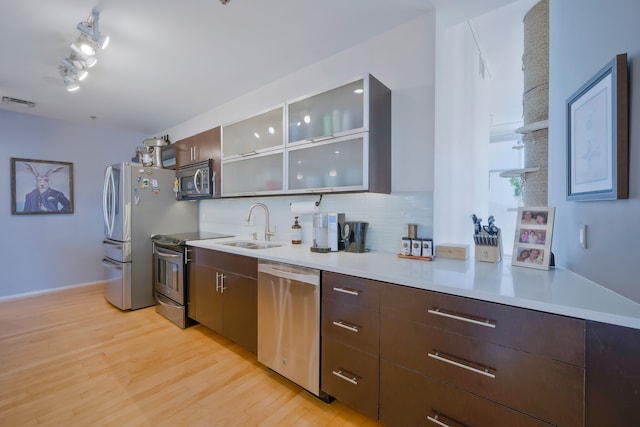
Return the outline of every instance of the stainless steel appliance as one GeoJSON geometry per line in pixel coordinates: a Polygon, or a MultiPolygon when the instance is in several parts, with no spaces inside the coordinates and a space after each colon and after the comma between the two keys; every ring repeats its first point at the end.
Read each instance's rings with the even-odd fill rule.
{"type": "Polygon", "coordinates": [[[320,390],[320,270],[263,260],[258,260],[258,334],[257,353],[258,361],[324,400],[329,400],[329,396],[320,390]]]}
{"type": "Polygon", "coordinates": [[[119,163],[106,167],[103,191],[104,237],[103,241],[104,255],[102,262],[105,267],[107,283],[106,299],[121,310],[131,310],[154,305],[152,270],[152,247],[151,236],[163,232],[181,232],[197,228],[198,218],[198,204],[176,202],[174,187],[174,171],[158,168],[144,167],[139,164],[129,163],[119,163]]]}
{"type": "Polygon", "coordinates": [[[201,232],[191,232],[168,235],[161,234],[152,236],[153,246],[153,281],[155,297],[157,302],[156,311],[181,328],[187,327],[191,322],[187,315],[188,270],[187,265],[190,260],[189,255],[191,249],[186,245],[187,241],[192,240],[213,239],[233,236],[219,233],[201,232]]]}
{"type": "Polygon", "coordinates": [[[194,200],[218,197],[219,193],[216,186],[217,178],[213,160],[211,159],[205,161],[187,164],[179,167],[176,173],[177,185],[178,189],[177,196],[178,200],[194,200]]]}
{"type": "Polygon", "coordinates": [[[345,220],[345,213],[314,213],[313,218],[313,242],[309,250],[316,252],[335,252],[344,249],[344,243],[341,237],[342,228],[345,220]]]}
{"type": "Polygon", "coordinates": [[[365,248],[366,242],[366,236],[368,228],[368,222],[358,221],[349,221],[343,225],[341,234],[345,244],[345,251],[358,253],[369,252],[369,249],[365,248]]]}

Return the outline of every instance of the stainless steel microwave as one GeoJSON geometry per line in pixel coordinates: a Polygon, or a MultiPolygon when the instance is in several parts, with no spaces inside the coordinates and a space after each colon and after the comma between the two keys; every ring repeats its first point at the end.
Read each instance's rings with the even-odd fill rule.
{"type": "Polygon", "coordinates": [[[219,194],[216,187],[216,173],[214,169],[214,163],[212,159],[180,166],[176,171],[177,187],[178,188],[177,195],[177,200],[193,200],[217,197],[219,194]]]}

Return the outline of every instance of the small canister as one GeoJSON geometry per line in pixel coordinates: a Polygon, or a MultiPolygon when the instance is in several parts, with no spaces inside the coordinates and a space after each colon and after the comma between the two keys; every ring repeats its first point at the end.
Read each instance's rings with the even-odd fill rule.
{"type": "Polygon", "coordinates": [[[411,239],[411,255],[414,256],[421,256],[422,254],[422,239],[418,238],[413,238],[415,239],[411,239]]]}
{"type": "Polygon", "coordinates": [[[417,232],[418,226],[417,224],[408,224],[408,226],[407,235],[409,239],[416,239],[418,236],[417,232]]]}
{"type": "Polygon", "coordinates": [[[411,238],[407,237],[402,237],[401,244],[401,255],[411,255],[411,238]]]}
{"type": "Polygon", "coordinates": [[[420,256],[427,257],[433,257],[433,243],[432,239],[423,238],[422,241],[422,255],[420,256]]]}

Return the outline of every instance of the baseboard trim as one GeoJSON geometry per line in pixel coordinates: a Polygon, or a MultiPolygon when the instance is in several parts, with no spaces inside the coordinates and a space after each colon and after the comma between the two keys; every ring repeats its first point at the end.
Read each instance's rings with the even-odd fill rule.
{"type": "Polygon", "coordinates": [[[104,281],[96,281],[94,282],[90,282],[67,286],[54,288],[35,291],[26,293],[9,295],[0,297],[0,302],[15,300],[35,296],[66,290],[76,288],[98,285],[101,285],[105,283],[104,281]]]}

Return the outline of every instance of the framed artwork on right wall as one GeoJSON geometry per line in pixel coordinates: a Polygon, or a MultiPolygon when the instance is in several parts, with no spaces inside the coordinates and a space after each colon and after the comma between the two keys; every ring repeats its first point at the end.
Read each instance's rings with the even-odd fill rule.
{"type": "Polygon", "coordinates": [[[573,94],[567,101],[567,158],[567,200],[582,201],[628,199],[628,125],[628,87],[627,54],[618,55],[573,94]]]}
{"type": "Polygon", "coordinates": [[[517,221],[512,259],[512,265],[545,270],[549,269],[551,254],[551,246],[555,207],[526,207],[518,209],[517,221]]]}

